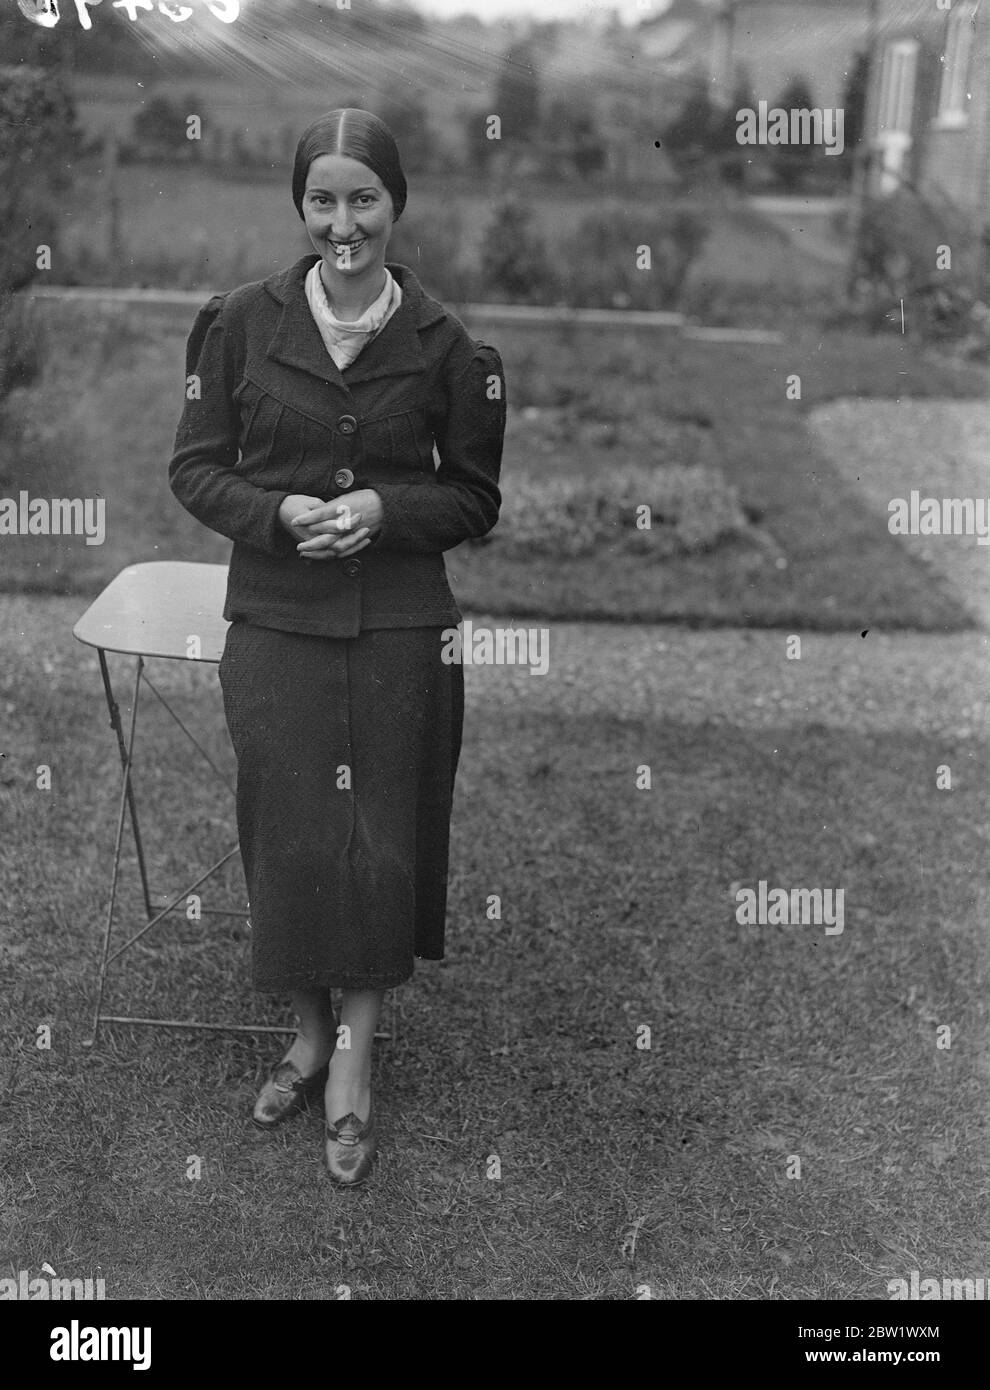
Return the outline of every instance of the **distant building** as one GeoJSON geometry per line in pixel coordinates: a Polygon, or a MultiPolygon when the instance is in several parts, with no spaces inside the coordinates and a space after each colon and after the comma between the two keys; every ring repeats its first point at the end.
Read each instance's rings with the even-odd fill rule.
{"type": "Polygon", "coordinates": [[[866,48],[869,23],[867,0],[700,0],[673,0],[663,12],[641,22],[636,29],[646,55],[671,79],[705,80],[715,101],[728,103],[741,76],[746,78],[755,99],[775,102],[793,78],[804,78],[817,106],[838,107],[856,55],[866,48]]]}
{"type": "Polygon", "coordinates": [[[990,228],[990,13],[979,14],[979,0],[951,0],[951,9],[938,9],[939,0],[877,0],[877,32],[867,120],[868,141],[871,154],[868,187],[873,194],[889,195],[907,184],[935,205],[949,204],[963,213],[975,229],[990,228]]]}

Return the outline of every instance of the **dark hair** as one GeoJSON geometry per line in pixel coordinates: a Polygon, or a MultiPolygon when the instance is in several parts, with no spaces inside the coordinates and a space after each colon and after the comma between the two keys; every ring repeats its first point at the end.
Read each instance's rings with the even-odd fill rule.
{"type": "Polygon", "coordinates": [[[372,113],[360,108],[336,108],[318,118],[303,132],[296,149],[292,178],[292,195],[299,217],[303,217],[303,198],[308,170],[314,159],[326,154],[341,155],[357,160],[371,169],[377,175],[392,198],[394,219],[398,219],[406,203],[407,187],[394,137],[383,121],[372,113]]]}

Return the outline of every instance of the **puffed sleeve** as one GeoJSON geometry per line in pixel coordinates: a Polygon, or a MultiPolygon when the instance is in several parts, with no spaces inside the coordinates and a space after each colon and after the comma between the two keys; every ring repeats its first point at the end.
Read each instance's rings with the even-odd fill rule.
{"type": "Polygon", "coordinates": [[[278,521],[278,508],[288,492],[263,490],[235,472],[239,454],[239,412],[233,395],[237,382],[235,334],[225,320],[225,296],[215,296],[199,311],[186,345],[186,399],[177,430],[169,472],[171,490],[183,506],[201,523],[230,539],[275,556],[295,555],[295,542],[278,521]]]}
{"type": "Polygon", "coordinates": [[[483,536],[495,526],[501,504],[499,481],[506,417],[505,380],[501,358],[495,347],[466,338],[451,352],[444,379],[447,408],[445,418],[434,429],[440,464],[432,481],[421,484],[374,484],[382,502],[384,517],[375,548],[417,553],[443,552],[470,538],[483,536]]]}

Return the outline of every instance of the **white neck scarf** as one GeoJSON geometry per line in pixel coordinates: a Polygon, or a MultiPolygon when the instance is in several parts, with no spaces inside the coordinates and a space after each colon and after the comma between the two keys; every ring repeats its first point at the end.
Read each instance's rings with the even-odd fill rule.
{"type": "Polygon", "coordinates": [[[337,366],[342,369],[355,359],[367,343],[377,334],[402,302],[402,289],[386,267],[385,271],[386,283],[380,295],[357,320],[349,321],[339,320],[332,311],[320,271],[321,262],[317,260],[307,274],[305,282],[307,301],[324,343],[337,366]]]}

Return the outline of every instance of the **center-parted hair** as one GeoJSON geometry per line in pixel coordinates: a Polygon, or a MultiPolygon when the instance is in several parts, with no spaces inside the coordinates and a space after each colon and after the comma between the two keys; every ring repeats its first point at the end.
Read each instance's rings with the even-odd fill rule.
{"type": "Polygon", "coordinates": [[[342,155],[361,162],[375,173],[391,196],[395,221],[399,218],[406,202],[407,188],[395,139],[386,124],[372,113],[360,108],[337,108],[323,115],[308,126],[301,136],[296,149],[292,179],[293,200],[300,217],[303,218],[303,199],[307,174],[312,161],[322,155],[342,155]]]}

